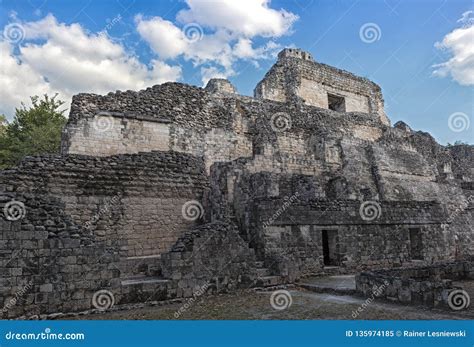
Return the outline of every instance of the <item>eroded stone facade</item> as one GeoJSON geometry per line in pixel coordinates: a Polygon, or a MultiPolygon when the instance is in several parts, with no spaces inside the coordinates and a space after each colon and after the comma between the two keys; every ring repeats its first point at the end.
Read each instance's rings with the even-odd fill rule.
{"type": "Polygon", "coordinates": [[[371,81],[314,61],[308,53],[298,50],[284,50],[276,63],[256,88],[254,98],[239,95],[228,80],[211,80],[205,89],[177,83],[167,83],[142,90],[110,93],[106,95],[82,94],[74,96],[68,123],[64,130],[61,155],[25,158],[20,166],[0,172],[0,209],[13,200],[23,204],[27,215],[19,219],[0,217],[3,282],[0,295],[6,303],[26,284],[31,283],[28,294],[14,310],[5,310],[4,317],[10,317],[91,308],[93,295],[100,289],[111,291],[117,304],[188,296],[203,288],[219,291],[251,286],[262,286],[293,282],[305,275],[324,272],[329,268],[342,272],[470,259],[473,254],[473,184],[474,148],[468,145],[445,147],[440,145],[427,133],[413,131],[401,121],[392,127],[384,113],[381,89],[371,81]],[[26,263],[49,269],[46,275],[23,270],[26,263]]]}
{"type": "Polygon", "coordinates": [[[451,292],[459,289],[452,281],[472,280],[474,277],[472,261],[460,262],[402,269],[374,271],[375,272],[363,272],[356,277],[356,285],[358,291],[368,296],[372,296],[375,288],[381,288],[377,292],[377,296],[393,302],[399,302],[404,304],[423,305],[439,308],[446,308],[454,304],[448,299],[451,292]]]}
{"type": "Polygon", "coordinates": [[[298,49],[284,49],[278,56],[278,61],[265,76],[255,89],[255,97],[284,102],[299,99],[306,104],[323,108],[330,108],[331,103],[342,112],[360,112],[377,115],[383,123],[390,124],[384,112],[384,103],[380,87],[372,81],[324,64],[318,63],[307,53],[298,49]],[[338,105],[337,99],[342,102],[338,105]]]}

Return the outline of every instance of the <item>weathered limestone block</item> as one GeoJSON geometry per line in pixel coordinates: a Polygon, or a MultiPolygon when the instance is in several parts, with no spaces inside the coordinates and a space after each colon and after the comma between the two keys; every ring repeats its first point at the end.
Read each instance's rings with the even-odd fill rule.
{"type": "Polygon", "coordinates": [[[255,254],[245,241],[240,237],[236,228],[228,222],[215,222],[200,226],[184,234],[175,244],[168,253],[162,254],[163,270],[163,275],[176,280],[180,280],[179,287],[184,289],[195,287],[195,282],[191,279],[198,279],[202,282],[207,282],[214,287],[221,290],[234,288],[252,283],[255,278],[255,254]]]}
{"type": "Polygon", "coordinates": [[[214,78],[209,80],[205,88],[205,90],[209,91],[211,93],[225,93],[236,94],[236,90],[234,86],[233,86],[229,80],[223,79],[214,78]]]}

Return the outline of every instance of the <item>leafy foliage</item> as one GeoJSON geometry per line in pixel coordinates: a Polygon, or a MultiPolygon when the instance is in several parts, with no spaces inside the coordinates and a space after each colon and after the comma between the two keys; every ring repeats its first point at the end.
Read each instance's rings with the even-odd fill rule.
{"type": "Polygon", "coordinates": [[[52,97],[46,95],[41,99],[37,96],[31,96],[32,107],[27,107],[23,102],[20,108],[16,109],[15,116],[11,123],[7,123],[5,115],[0,115],[0,169],[16,165],[24,156],[51,153],[58,153],[60,149],[61,133],[66,121],[64,114],[65,110],[59,110],[64,102],[57,99],[57,94],[52,97]]]}

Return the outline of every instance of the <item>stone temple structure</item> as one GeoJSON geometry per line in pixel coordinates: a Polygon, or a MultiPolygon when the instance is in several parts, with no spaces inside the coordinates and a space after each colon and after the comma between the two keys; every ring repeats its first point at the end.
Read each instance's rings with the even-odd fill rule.
{"type": "MultiPolygon", "coordinates": [[[[441,146],[427,133],[413,130],[402,121],[392,126],[385,112],[381,88],[369,80],[315,61],[309,53],[296,49],[284,49],[276,63],[256,87],[254,97],[239,95],[228,80],[212,79],[205,88],[169,82],[142,90],[110,93],[106,95],[80,94],[73,97],[68,123],[64,130],[61,154],[25,158],[17,167],[0,171],[0,233],[1,272],[0,301],[4,303],[3,318],[24,317],[105,307],[115,304],[143,302],[188,297],[203,289],[216,291],[296,282],[302,275],[422,266],[452,261],[469,263],[473,255],[474,147],[469,145],[441,146]]],[[[467,264],[463,271],[474,275],[467,264]]]]}

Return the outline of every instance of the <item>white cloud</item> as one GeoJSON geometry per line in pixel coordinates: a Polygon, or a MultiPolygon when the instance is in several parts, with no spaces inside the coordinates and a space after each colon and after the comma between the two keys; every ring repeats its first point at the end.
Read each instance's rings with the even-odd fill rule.
{"type": "Polygon", "coordinates": [[[437,76],[444,77],[451,76],[453,80],[462,85],[474,85],[474,28],[473,11],[468,11],[463,13],[462,18],[457,21],[464,25],[463,26],[454,30],[445,36],[442,41],[435,44],[436,48],[448,51],[452,56],[449,60],[443,63],[434,65],[435,71],[432,73],[437,76]]]}
{"type": "Polygon", "coordinates": [[[0,91],[0,113],[5,113],[10,119],[21,101],[27,102],[30,96],[59,93],[59,98],[69,103],[73,94],[81,92],[106,93],[114,90],[141,89],[151,85],[180,79],[182,72],[177,62],[169,63],[173,59],[190,61],[200,73],[203,84],[213,77],[225,78],[237,74],[236,63],[243,60],[258,66],[258,60],[274,57],[280,46],[273,40],[291,32],[291,27],[298,17],[282,9],[271,9],[269,0],[222,0],[218,2],[186,0],[187,8],[179,11],[174,22],[158,17],[145,18],[140,15],[135,16],[136,30],[158,57],[145,64],[122,44],[111,39],[105,32],[91,33],[77,23],[61,23],[51,14],[37,21],[22,22],[14,11],[9,14],[10,20],[20,25],[23,30],[20,37],[15,37],[12,43],[0,37],[0,82],[2,87],[0,91]]]}
{"type": "Polygon", "coordinates": [[[288,33],[292,25],[298,18],[297,16],[284,10],[277,10],[269,8],[270,0],[241,0],[237,1],[233,0],[207,1],[197,0],[186,0],[190,9],[182,10],[177,14],[177,19],[184,23],[196,22],[204,26],[214,29],[224,28],[234,34],[239,34],[249,37],[257,36],[270,37],[278,37],[288,33]]]}
{"type": "Polygon", "coordinates": [[[30,95],[37,95],[59,93],[60,99],[70,102],[72,95],[81,92],[107,93],[112,90],[120,89],[125,90],[130,89],[137,90],[152,85],[179,79],[181,75],[181,68],[177,66],[171,66],[157,60],[152,60],[148,66],[142,63],[135,57],[127,52],[122,45],[114,42],[103,33],[95,34],[88,33],[78,24],[67,25],[62,23],[58,23],[54,16],[49,15],[39,21],[22,23],[26,36],[15,54],[11,44],[5,41],[1,42],[0,81],[2,83],[0,113],[5,113],[10,119],[14,112],[14,108],[19,106],[21,101],[28,101],[30,95]]]}
{"type": "Polygon", "coordinates": [[[233,75],[234,73],[233,71],[228,69],[229,70],[223,71],[218,69],[217,67],[212,66],[210,67],[203,67],[200,69],[203,81],[208,81],[212,78],[227,78],[233,75]]]}
{"type": "Polygon", "coordinates": [[[234,47],[236,56],[243,58],[250,58],[256,55],[255,54],[253,47],[252,49],[252,42],[250,39],[244,38],[239,39],[239,40],[234,47]]]}
{"type": "Polygon", "coordinates": [[[464,12],[459,20],[456,21],[459,23],[461,23],[465,25],[470,25],[474,23],[474,11],[470,10],[464,12]]]}
{"type": "Polygon", "coordinates": [[[149,43],[151,48],[161,57],[165,59],[170,58],[174,58],[179,55],[184,53],[186,50],[187,43],[184,39],[184,36],[181,30],[174,25],[174,24],[159,17],[154,17],[149,20],[143,20],[143,16],[139,15],[135,18],[137,25],[137,29],[140,35],[149,43]]]}
{"type": "Polygon", "coordinates": [[[272,40],[257,47],[253,45],[254,38],[261,37],[265,39],[276,38],[289,33],[293,24],[299,17],[284,10],[277,10],[269,8],[270,0],[244,0],[240,1],[222,0],[218,2],[187,0],[188,8],[177,13],[176,24],[159,17],[145,18],[141,15],[135,16],[138,32],[160,58],[167,59],[182,57],[197,66],[204,65],[200,68],[203,85],[212,77],[225,78],[236,74],[234,63],[241,59],[258,65],[257,60],[274,57],[280,46],[272,40]]]}
{"type": "Polygon", "coordinates": [[[29,96],[36,95],[42,95],[46,93],[52,95],[58,91],[51,88],[49,84],[45,82],[42,76],[35,71],[32,67],[27,64],[21,64],[19,60],[12,55],[12,48],[10,44],[6,42],[0,42],[0,85],[2,86],[0,89],[0,114],[5,113],[10,119],[13,114],[16,107],[20,107],[21,102],[29,102],[29,96]]]}
{"type": "Polygon", "coordinates": [[[253,47],[252,40],[247,38],[240,38],[234,47],[234,55],[239,58],[246,59],[265,59],[274,58],[278,52],[278,50],[281,47],[273,41],[269,41],[263,46],[256,48],[253,47]]]}

